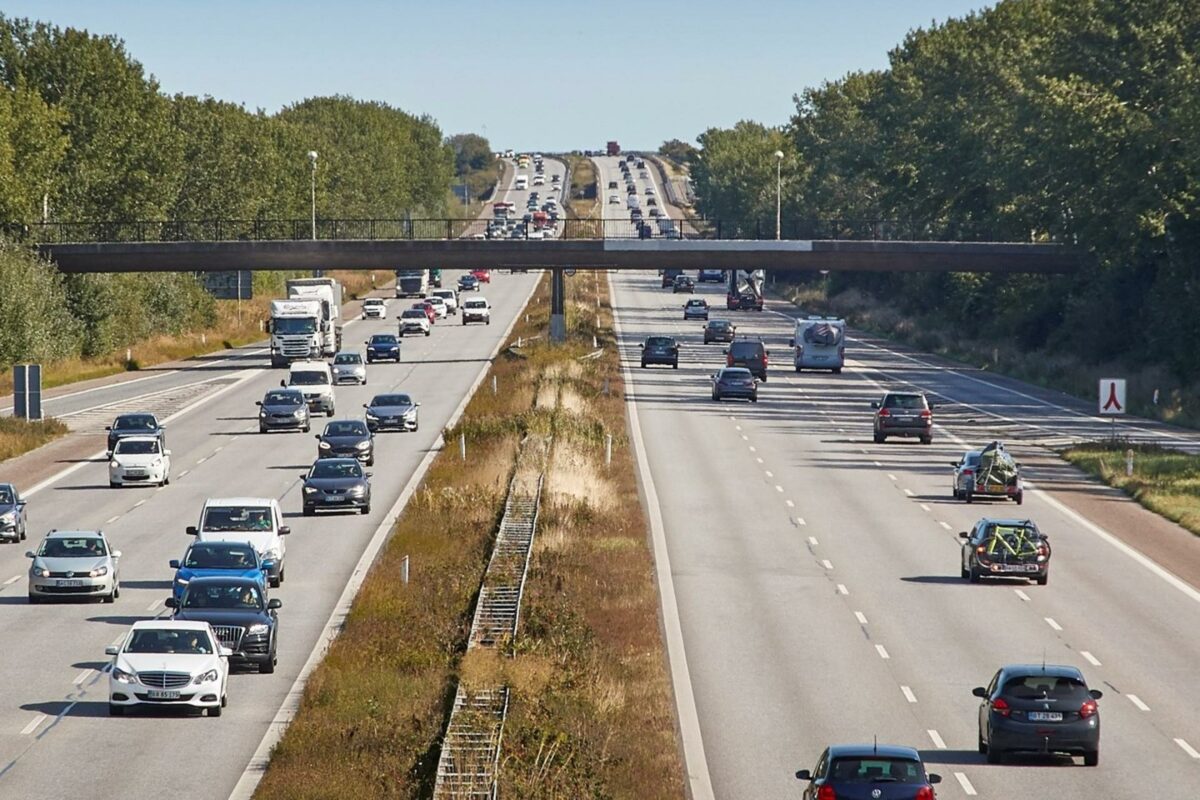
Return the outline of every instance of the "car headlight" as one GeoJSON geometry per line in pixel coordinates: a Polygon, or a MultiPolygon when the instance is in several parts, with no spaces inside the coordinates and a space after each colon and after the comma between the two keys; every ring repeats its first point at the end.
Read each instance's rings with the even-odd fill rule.
{"type": "Polygon", "coordinates": [[[326,441],[319,441],[319,449],[325,450],[326,449],[330,449],[331,445],[326,441]]]}
{"type": "Polygon", "coordinates": [[[46,578],[50,577],[50,569],[43,567],[34,566],[32,570],[34,576],[37,577],[46,578]]]}
{"type": "Polygon", "coordinates": [[[348,489],[348,494],[352,496],[362,496],[365,492],[365,487],[360,485],[361,486],[355,486],[348,489]]]}
{"type": "Polygon", "coordinates": [[[272,548],[263,553],[262,556],[263,560],[274,563],[278,561],[281,555],[279,549],[272,548]]]}
{"type": "Polygon", "coordinates": [[[15,511],[11,511],[0,514],[0,522],[9,523],[15,522],[15,511]]]}
{"type": "Polygon", "coordinates": [[[415,418],[417,414],[417,408],[412,408],[405,412],[404,417],[410,419],[415,418]]]}
{"type": "Polygon", "coordinates": [[[108,566],[101,566],[94,569],[89,572],[89,577],[95,578],[104,576],[108,574],[109,570],[108,566]]]}
{"type": "Polygon", "coordinates": [[[219,672],[215,667],[199,675],[194,679],[193,684],[198,685],[208,682],[216,681],[219,677],[219,672]]]}
{"type": "Polygon", "coordinates": [[[370,410],[367,410],[365,415],[367,419],[377,420],[379,416],[370,410]]]}
{"type": "Polygon", "coordinates": [[[258,623],[250,626],[247,630],[247,635],[251,636],[260,635],[264,635],[269,632],[270,626],[265,623],[258,623]]]}
{"type": "Polygon", "coordinates": [[[307,409],[303,408],[298,409],[294,412],[293,416],[300,418],[304,417],[307,409]]]}
{"type": "Polygon", "coordinates": [[[360,450],[364,450],[368,448],[371,444],[369,440],[366,440],[359,442],[355,445],[356,449],[360,450]]]}
{"type": "Polygon", "coordinates": [[[176,583],[181,586],[185,586],[189,584],[189,579],[181,577],[176,577],[175,580],[176,583]]]}
{"type": "Polygon", "coordinates": [[[151,467],[157,467],[162,466],[162,458],[155,458],[151,463],[151,467]]]}
{"type": "Polygon", "coordinates": [[[260,409],[258,416],[261,418],[264,418],[268,416],[267,412],[264,410],[260,409]]]}
{"type": "Polygon", "coordinates": [[[319,491],[316,487],[304,486],[303,490],[305,494],[314,494],[319,491]]]}
{"type": "Polygon", "coordinates": [[[114,460],[110,461],[109,466],[113,469],[117,469],[121,466],[120,465],[118,461],[114,459],[114,460]]]}
{"type": "Polygon", "coordinates": [[[112,678],[121,683],[134,683],[136,680],[136,676],[133,672],[128,672],[114,666],[111,671],[112,678]]]}

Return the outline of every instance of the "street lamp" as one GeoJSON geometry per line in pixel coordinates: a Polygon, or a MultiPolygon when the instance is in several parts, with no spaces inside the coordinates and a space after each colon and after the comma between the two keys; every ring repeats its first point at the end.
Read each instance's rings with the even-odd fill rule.
{"type": "Polygon", "coordinates": [[[316,228],[315,189],[315,176],[318,153],[314,150],[309,150],[308,155],[311,167],[311,236],[314,241],[317,237],[316,228]]]}
{"type": "Polygon", "coordinates": [[[781,150],[777,150],[774,154],[777,162],[777,192],[776,225],[776,240],[781,240],[781,166],[784,154],[781,150]]]}

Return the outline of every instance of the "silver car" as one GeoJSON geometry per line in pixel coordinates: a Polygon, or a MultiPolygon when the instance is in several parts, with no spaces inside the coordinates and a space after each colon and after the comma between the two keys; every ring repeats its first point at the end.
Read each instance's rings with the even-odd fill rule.
{"type": "Polygon", "coordinates": [[[335,355],[332,366],[333,380],[336,385],[345,382],[349,382],[364,385],[368,382],[364,360],[359,353],[351,351],[342,351],[335,355]]]}
{"type": "Polygon", "coordinates": [[[111,549],[102,531],[62,531],[52,530],[43,540],[37,551],[29,551],[25,554],[32,560],[29,576],[28,601],[33,604],[52,597],[98,597],[105,602],[112,602],[120,596],[119,563],[121,551],[111,549]]]}

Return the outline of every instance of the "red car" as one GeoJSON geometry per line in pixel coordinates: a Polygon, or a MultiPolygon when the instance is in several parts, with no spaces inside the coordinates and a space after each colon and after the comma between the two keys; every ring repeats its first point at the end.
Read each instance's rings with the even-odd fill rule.
{"type": "Polygon", "coordinates": [[[412,308],[416,309],[423,310],[428,318],[431,325],[435,324],[436,320],[436,312],[433,306],[426,302],[418,302],[413,304],[412,308]]]}
{"type": "Polygon", "coordinates": [[[490,269],[481,269],[475,269],[471,271],[471,275],[475,277],[481,283],[490,283],[490,269]]]}

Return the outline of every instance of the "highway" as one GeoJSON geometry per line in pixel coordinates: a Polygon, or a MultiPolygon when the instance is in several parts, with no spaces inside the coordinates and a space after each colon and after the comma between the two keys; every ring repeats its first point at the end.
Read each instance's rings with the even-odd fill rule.
{"type": "MultiPolygon", "coordinates": [[[[48,400],[45,407],[82,433],[99,431],[117,413],[148,408],[168,417],[167,440],[172,453],[172,482],[166,488],[108,488],[105,459],[84,453],[30,496],[30,541],[0,549],[0,633],[5,641],[0,666],[10,677],[0,689],[0,797],[82,796],[115,786],[128,797],[227,798],[234,789],[314,647],[365,549],[387,520],[392,506],[482,371],[539,280],[537,274],[494,275],[481,289],[493,305],[491,326],[462,326],[456,317],[437,322],[430,337],[405,337],[401,364],[369,365],[367,385],[336,388],[338,417],[358,417],[373,394],[395,390],[411,393],[421,403],[419,432],[377,436],[371,515],[300,516],[299,476],[316,456],[315,435],[326,419],[315,415],[313,433],[258,434],[255,402],[285,374],[269,368],[266,350],[252,349],[223,362],[219,357],[179,370],[163,370],[145,378],[48,400]],[[167,561],[180,557],[190,540],[183,528],[195,523],[205,498],[248,495],[278,497],[292,532],[287,542],[287,579],[271,596],[281,598],[279,662],[276,674],[234,673],[224,716],[212,720],[144,710],[122,720],[108,717],[105,646],[115,643],[133,621],[163,614],[172,574],[167,561]],[[80,603],[26,604],[27,549],[34,548],[47,528],[102,528],[121,552],[121,596],[114,604],[80,603]]],[[[390,300],[387,320],[353,320],[345,327],[345,348],[358,349],[371,332],[395,331],[396,315],[412,301],[390,300]]],[[[523,205],[526,193],[509,191],[507,198],[523,205]]],[[[446,271],[443,285],[452,286],[459,273],[446,271]]],[[[547,174],[564,166],[547,160],[547,174]]]]}
{"type": "MultiPolygon", "coordinates": [[[[952,502],[948,462],[996,437],[1022,440],[1022,453],[1035,453],[1036,446],[1108,431],[1085,404],[1013,381],[968,372],[867,337],[850,338],[844,374],[794,373],[790,360],[790,308],[761,313],[724,311],[724,287],[697,287],[714,307],[713,318],[731,318],[743,334],[762,337],[771,351],[772,370],[756,404],[711,401],[708,376],[723,364],[722,345],[702,345],[701,322],[681,320],[684,296],[660,288],[657,275],[626,272],[611,276],[623,357],[630,370],[639,439],[658,506],[671,581],[662,588],[676,603],[690,685],[675,688],[681,708],[694,698],[698,730],[691,732],[689,767],[697,797],[704,797],[704,771],[717,798],[799,797],[798,769],[811,769],[827,744],[878,741],[919,747],[931,770],[944,776],[937,796],[1194,799],[1200,780],[1200,688],[1193,678],[1200,654],[1200,592],[1137,555],[1123,540],[1136,540],[1138,530],[1105,530],[1107,514],[1088,519],[1052,491],[1028,490],[1023,506],[952,502]],[[1042,758],[990,767],[977,752],[975,687],[986,685],[1001,664],[1043,661],[1080,666],[1092,687],[1104,690],[1100,765],[1094,769],[1042,758]],[[1048,587],[1006,580],[972,586],[959,578],[959,533],[985,515],[1030,517],[1049,535],[1055,549],[1048,587]],[[888,387],[924,387],[939,404],[934,444],[872,443],[870,403],[888,387]],[[637,344],[648,334],[674,334],[681,342],[680,369],[639,369],[637,344]]],[[[1194,447],[1200,436],[1131,420],[1145,435],[1194,447]]]]}

